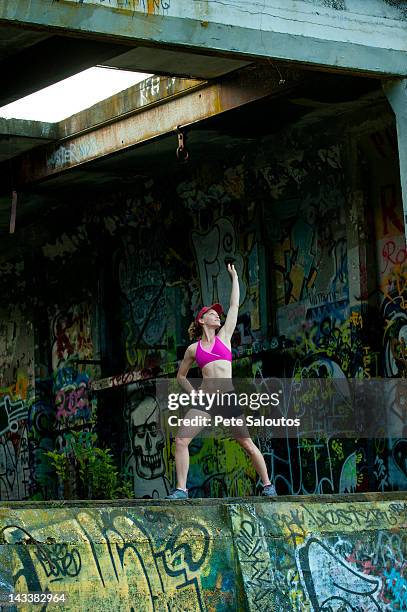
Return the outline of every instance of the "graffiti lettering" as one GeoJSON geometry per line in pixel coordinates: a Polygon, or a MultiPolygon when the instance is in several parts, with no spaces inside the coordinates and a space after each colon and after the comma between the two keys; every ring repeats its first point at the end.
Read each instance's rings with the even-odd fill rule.
{"type": "Polygon", "coordinates": [[[68,146],[62,145],[49,156],[46,161],[48,168],[57,169],[63,166],[81,162],[82,161],[97,154],[97,145],[95,140],[91,141],[88,138],[85,142],[79,143],[70,143],[68,146]]]}
{"type": "Polygon", "coordinates": [[[381,607],[377,599],[380,591],[381,583],[379,578],[368,576],[360,572],[354,567],[333,553],[330,548],[316,538],[311,537],[305,545],[297,550],[296,554],[303,583],[307,591],[315,612],[331,609],[340,602],[353,610],[380,611],[381,607]]]}
{"type": "Polygon", "coordinates": [[[153,76],[141,82],[140,86],[141,104],[144,105],[151,103],[153,99],[159,96],[160,98],[170,94],[174,91],[174,87],[177,81],[176,77],[172,77],[164,79],[158,76],[153,76]]]}
{"type": "Polygon", "coordinates": [[[275,581],[263,524],[253,516],[254,512],[240,512],[238,508],[232,506],[230,510],[232,521],[236,535],[235,539],[240,566],[243,570],[243,580],[245,585],[246,595],[249,601],[249,609],[258,609],[275,610],[272,592],[275,581]]]}
{"type": "Polygon", "coordinates": [[[29,461],[29,451],[27,430],[24,426],[17,443],[10,438],[4,437],[0,439],[0,500],[22,500],[27,499],[29,492],[29,478],[30,474],[29,461]]]}
{"type": "Polygon", "coordinates": [[[382,255],[385,262],[385,268],[380,273],[385,273],[391,265],[399,265],[404,264],[407,258],[407,251],[405,247],[397,247],[394,240],[388,240],[384,245],[382,251],[382,255]]]}
{"type": "Polygon", "coordinates": [[[340,509],[330,508],[326,510],[318,510],[317,512],[306,505],[301,505],[304,512],[309,515],[315,525],[320,528],[329,525],[341,526],[339,525],[360,527],[362,525],[373,527],[380,525],[383,521],[391,525],[396,525],[401,516],[406,516],[407,504],[399,504],[401,505],[390,504],[387,510],[376,509],[372,507],[366,510],[351,504],[345,509],[340,509]]]}
{"type": "Polygon", "coordinates": [[[90,414],[89,407],[89,402],[87,396],[87,383],[81,382],[77,388],[72,390],[68,388],[60,389],[57,393],[55,399],[55,405],[57,409],[56,418],[57,420],[74,415],[79,412],[83,412],[82,416],[85,418],[89,418],[90,414]]]}
{"type": "Polygon", "coordinates": [[[27,418],[27,409],[24,401],[18,400],[12,402],[9,396],[5,395],[0,401],[0,436],[9,431],[17,432],[18,428],[18,421],[27,418]]]}

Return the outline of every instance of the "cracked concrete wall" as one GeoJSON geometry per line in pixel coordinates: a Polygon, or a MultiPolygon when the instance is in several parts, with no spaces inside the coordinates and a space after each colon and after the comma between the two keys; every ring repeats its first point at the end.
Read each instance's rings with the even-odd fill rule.
{"type": "Polygon", "coordinates": [[[228,502],[146,503],[119,505],[82,503],[75,505],[2,505],[0,523],[1,542],[0,549],[2,592],[46,592],[67,594],[64,608],[67,612],[82,609],[103,610],[107,609],[147,612],[154,610],[224,610],[255,611],[259,610],[314,611],[339,604],[350,609],[391,611],[406,609],[407,601],[404,569],[407,559],[405,529],[407,506],[405,494],[389,497],[377,494],[372,498],[350,496],[271,501],[235,500],[228,502]]]}
{"type": "MultiPolygon", "coordinates": [[[[406,9],[404,0],[296,0],[296,2],[285,2],[283,7],[289,9],[293,8],[300,9],[305,5],[309,5],[316,8],[325,8],[349,12],[349,13],[384,16],[393,18],[402,17],[406,17],[406,9]]],[[[172,7],[172,0],[65,0],[78,5],[92,5],[115,9],[121,9],[125,11],[130,11],[150,13],[161,12],[165,15],[172,7]]],[[[232,11],[236,8],[244,8],[244,3],[233,0],[229,0],[226,2],[215,2],[214,4],[220,4],[232,11]]],[[[201,6],[196,8],[198,17],[199,9],[202,13],[200,18],[204,19],[211,11],[211,7],[201,2],[201,6]]],[[[262,4],[264,11],[273,6],[272,0],[262,4]]]]}

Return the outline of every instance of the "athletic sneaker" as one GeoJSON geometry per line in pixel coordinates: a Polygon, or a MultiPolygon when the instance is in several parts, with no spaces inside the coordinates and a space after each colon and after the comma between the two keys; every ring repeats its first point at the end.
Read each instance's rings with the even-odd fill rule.
{"type": "Polygon", "coordinates": [[[166,499],[188,499],[188,491],[185,491],[177,488],[164,498],[166,499]]]}
{"type": "Polygon", "coordinates": [[[265,487],[264,485],[262,495],[265,496],[271,497],[273,496],[277,496],[276,490],[274,485],[272,484],[266,486],[265,487]]]}

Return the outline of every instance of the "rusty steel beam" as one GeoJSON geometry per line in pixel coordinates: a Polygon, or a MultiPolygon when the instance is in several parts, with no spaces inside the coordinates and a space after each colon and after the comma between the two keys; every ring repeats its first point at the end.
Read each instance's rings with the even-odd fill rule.
{"type": "Polygon", "coordinates": [[[160,103],[173,96],[183,94],[191,89],[206,83],[200,80],[154,75],[146,79],[78,113],[60,121],[57,125],[57,140],[61,140],[120,119],[153,104],[160,103]]]}
{"type": "Polygon", "coordinates": [[[29,184],[38,182],[110,155],[124,151],[152,140],[175,132],[178,126],[187,127],[220,114],[269,96],[282,94],[298,83],[298,77],[288,80],[279,78],[281,74],[270,77],[270,70],[259,71],[247,71],[218,83],[199,85],[173,97],[164,102],[158,102],[114,122],[110,122],[85,133],[70,137],[58,142],[47,145],[15,160],[14,173],[20,187],[29,184]]]}

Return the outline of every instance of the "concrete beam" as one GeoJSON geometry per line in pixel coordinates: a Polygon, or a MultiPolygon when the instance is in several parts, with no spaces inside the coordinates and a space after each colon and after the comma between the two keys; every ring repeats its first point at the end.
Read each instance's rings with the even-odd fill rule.
{"type": "Polygon", "coordinates": [[[407,76],[407,15],[404,3],[396,0],[372,0],[366,3],[359,0],[285,0],[254,0],[249,4],[240,0],[191,1],[187,0],[40,0],[0,0],[0,22],[44,30],[71,33],[78,36],[103,39],[132,45],[157,46],[171,50],[181,49],[196,52],[221,55],[239,59],[271,58],[375,75],[407,76]]]}
{"type": "Polygon", "coordinates": [[[171,50],[164,48],[154,47],[153,53],[151,47],[143,46],[137,46],[105,62],[105,66],[126,70],[173,76],[192,76],[205,80],[214,79],[247,66],[251,61],[235,59],[223,56],[194,53],[189,51],[171,50]]]}
{"type": "Polygon", "coordinates": [[[398,140],[399,161],[403,208],[404,223],[406,240],[407,245],[407,79],[398,79],[384,83],[383,87],[389,101],[395,114],[398,140]]]}
{"type": "Polygon", "coordinates": [[[58,137],[57,125],[55,124],[15,119],[8,119],[0,118],[0,162],[13,158],[29,150],[57,139],[58,137]]]}
{"type": "Polygon", "coordinates": [[[129,115],[81,134],[68,137],[61,142],[53,143],[27,154],[16,160],[14,171],[19,187],[40,181],[95,160],[117,153],[168,134],[175,133],[177,126],[187,127],[209,118],[265,97],[285,93],[298,83],[298,77],[280,84],[278,75],[270,77],[270,70],[256,71],[249,70],[214,84],[201,83],[171,97],[161,98],[157,101],[139,109],[129,115]]]}
{"type": "Polygon", "coordinates": [[[57,124],[44,122],[19,119],[6,119],[0,117],[0,137],[20,137],[29,139],[30,138],[44,140],[54,140],[58,138],[59,133],[57,124]]]}

